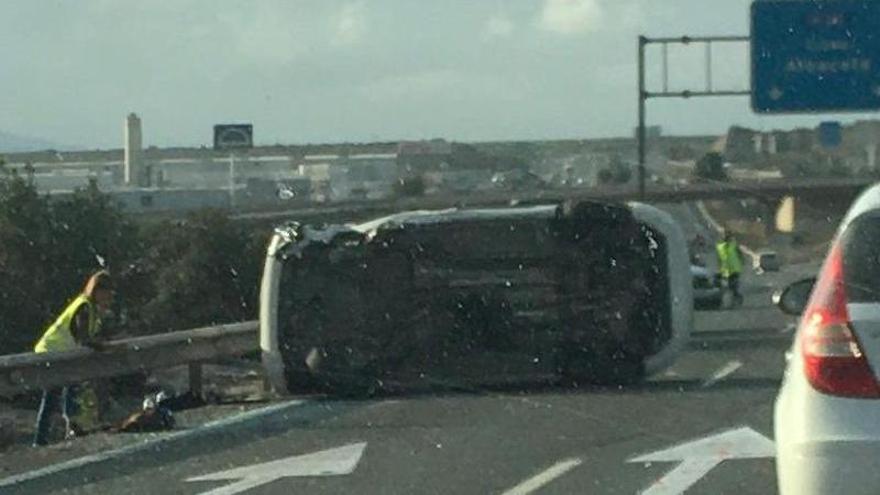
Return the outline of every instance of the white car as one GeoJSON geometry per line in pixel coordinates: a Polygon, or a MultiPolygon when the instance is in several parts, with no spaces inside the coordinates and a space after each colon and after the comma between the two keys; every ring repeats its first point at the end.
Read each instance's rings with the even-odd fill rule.
{"type": "Polygon", "coordinates": [[[759,274],[767,272],[778,272],[781,268],[781,261],[779,256],[776,252],[770,251],[763,251],[758,253],[757,252],[753,260],[753,268],[755,272],[759,274]]]}
{"type": "Polygon", "coordinates": [[[531,375],[548,374],[579,380],[616,383],[633,381],[667,368],[685,348],[692,327],[693,293],[684,235],[670,215],[645,204],[618,205],[582,202],[569,210],[557,205],[482,209],[403,212],[358,225],[344,224],[316,227],[295,224],[277,229],[267,254],[260,298],[261,349],[267,373],[276,391],[296,393],[311,389],[362,391],[405,383],[458,383],[470,370],[483,377],[496,376],[488,367],[501,366],[497,375],[513,376],[516,369],[531,375]]]}
{"type": "Polygon", "coordinates": [[[780,493],[786,495],[835,494],[880,494],[880,356],[880,185],[875,185],[857,199],[839,227],[815,284],[812,279],[796,282],[774,297],[782,311],[802,315],[790,353],[784,379],[775,404],[774,423],[777,454],[777,473],[780,493]]]}

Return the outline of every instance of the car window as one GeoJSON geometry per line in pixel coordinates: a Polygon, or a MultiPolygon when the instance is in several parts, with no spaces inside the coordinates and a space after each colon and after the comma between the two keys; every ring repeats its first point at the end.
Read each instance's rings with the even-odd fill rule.
{"type": "Polygon", "coordinates": [[[877,248],[880,237],[880,217],[869,214],[853,221],[848,228],[841,241],[843,245],[846,292],[847,297],[850,302],[880,302],[880,252],[877,248]]]}

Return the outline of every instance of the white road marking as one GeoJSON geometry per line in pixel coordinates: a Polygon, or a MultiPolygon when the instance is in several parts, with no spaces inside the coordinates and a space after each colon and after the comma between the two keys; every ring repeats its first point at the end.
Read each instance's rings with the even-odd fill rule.
{"type": "Polygon", "coordinates": [[[732,360],[720,368],[709,378],[702,383],[702,388],[707,388],[712,386],[735,372],[744,365],[740,360],[732,360]]]}
{"type": "Polygon", "coordinates": [[[639,493],[641,495],[677,495],[681,494],[715,467],[720,461],[710,458],[701,458],[697,459],[689,459],[685,460],[658,480],[645,490],[639,493]]]}
{"type": "Polygon", "coordinates": [[[779,331],[781,332],[779,333],[789,333],[793,332],[796,328],[797,325],[794,323],[789,323],[779,331]]]}
{"type": "Polygon", "coordinates": [[[186,479],[187,482],[208,481],[233,481],[235,482],[203,493],[201,495],[234,495],[258,486],[266,484],[285,477],[328,476],[344,475],[352,473],[356,468],[366,446],[367,442],[361,442],[308,454],[289,457],[269,462],[241,467],[186,479]]]}
{"type": "Polygon", "coordinates": [[[0,494],[6,487],[17,487],[62,473],[69,473],[75,470],[89,470],[106,461],[115,461],[148,452],[152,452],[172,448],[179,443],[187,442],[231,428],[239,428],[289,414],[296,409],[310,403],[302,400],[292,400],[238,414],[231,417],[212,421],[193,429],[177,431],[166,435],[161,435],[147,441],[77,458],[5,478],[0,481],[0,494]]]}
{"type": "Polygon", "coordinates": [[[772,441],[748,427],[742,427],[698,439],[665,449],[633,458],[627,461],[631,463],[678,462],[677,466],[645,489],[639,495],[681,495],[716,466],[727,459],[752,459],[773,457],[776,452],[772,441]]]}
{"type": "Polygon", "coordinates": [[[583,462],[581,458],[573,458],[558,462],[549,468],[524,481],[512,488],[504,492],[503,495],[527,495],[534,492],[559,477],[563,475],[583,462]]]}

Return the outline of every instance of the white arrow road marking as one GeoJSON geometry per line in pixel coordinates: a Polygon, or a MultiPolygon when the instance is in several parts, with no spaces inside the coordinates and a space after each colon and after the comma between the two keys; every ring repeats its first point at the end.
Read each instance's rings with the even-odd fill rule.
{"type": "Polygon", "coordinates": [[[737,359],[729,362],[719,369],[709,378],[704,381],[701,388],[708,388],[732,374],[742,367],[743,363],[737,359]]]}
{"type": "Polygon", "coordinates": [[[289,457],[264,463],[241,467],[186,479],[187,482],[206,481],[223,481],[234,480],[234,483],[204,493],[201,495],[234,495],[264,484],[286,477],[330,476],[350,474],[355,470],[366,446],[367,442],[361,442],[308,454],[289,457]]]}
{"type": "Polygon", "coordinates": [[[574,458],[566,460],[560,461],[549,468],[525,480],[514,487],[504,492],[502,495],[527,495],[534,492],[582,463],[582,459],[578,458],[574,458]]]}
{"type": "Polygon", "coordinates": [[[775,456],[774,445],[772,441],[748,427],[741,427],[633,458],[626,462],[632,463],[679,462],[678,466],[664,475],[640,494],[643,495],[677,495],[683,493],[716,466],[727,459],[746,459],[767,458],[775,456]]]}

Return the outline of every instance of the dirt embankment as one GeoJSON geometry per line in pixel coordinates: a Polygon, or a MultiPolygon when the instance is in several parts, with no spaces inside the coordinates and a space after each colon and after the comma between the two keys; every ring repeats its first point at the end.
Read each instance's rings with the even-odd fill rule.
{"type": "Polygon", "coordinates": [[[824,205],[796,204],[796,229],[794,233],[788,234],[777,232],[775,226],[776,212],[768,204],[754,200],[738,200],[736,201],[708,201],[704,203],[706,212],[719,224],[734,233],[741,243],[756,251],[763,250],[776,251],[786,263],[798,263],[817,259],[823,256],[838,226],[846,211],[846,206],[830,202],[824,205]]]}
{"type": "MultiPolygon", "coordinates": [[[[196,401],[175,413],[178,428],[187,428],[237,411],[241,408],[249,408],[267,402],[272,396],[265,386],[260,361],[231,359],[220,363],[203,365],[204,401],[196,401]]],[[[98,387],[106,393],[101,395],[101,423],[104,428],[120,424],[122,420],[140,409],[145,395],[161,390],[171,395],[185,394],[188,389],[188,367],[178,366],[156,372],[125,387],[101,382],[98,387]]],[[[0,398],[0,456],[4,457],[28,451],[34,431],[35,420],[41,393],[33,392],[10,398],[0,398]]],[[[56,449],[72,443],[83,442],[82,438],[63,442],[64,426],[58,409],[50,416],[53,426],[50,438],[56,449]]],[[[100,448],[106,444],[118,445],[126,443],[129,434],[100,433],[86,437],[99,436],[103,439],[87,440],[83,447],[87,452],[91,445],[100,448]]],[[[0,465],[0,475],[4,475],[4,468],[0,465]]]]}

